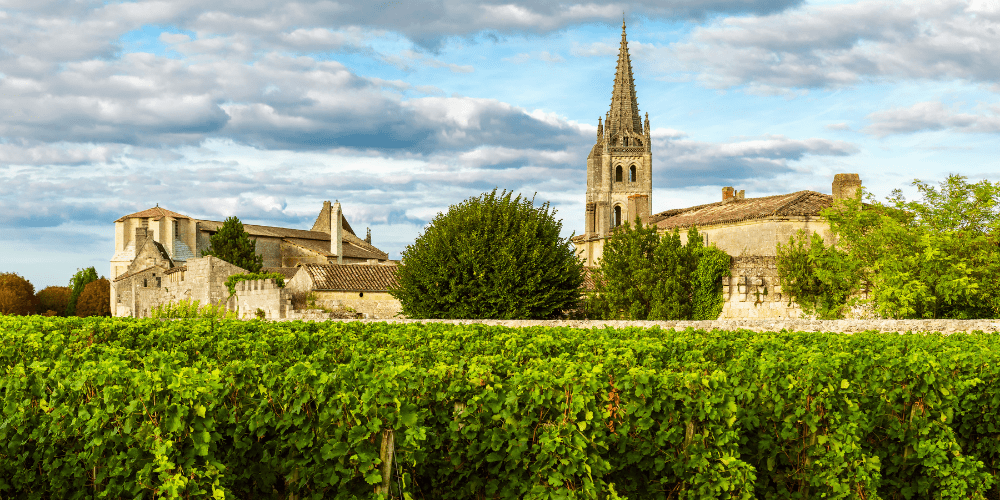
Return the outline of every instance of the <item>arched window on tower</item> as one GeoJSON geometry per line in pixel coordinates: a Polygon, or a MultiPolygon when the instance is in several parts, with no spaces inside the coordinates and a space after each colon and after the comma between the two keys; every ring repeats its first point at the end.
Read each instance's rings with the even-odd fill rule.
{"type": "Polygon", "coordinates": [[[630,167],[629,176],[629,182],[636,182],[636,167],[637,166],[633,165],[630,167]]]}
{"type": "Polygon", "coordinates": [[[622,182],[623,180],[623,172],[622,165],[621,167],[620,165],[616,167],[615,176],[615,182],[622,182]]]}
{"type": "Polygon", "coordinates": [[[614,208],[614,214],[613,227],[619,227],[622,223],[622,210],[620,205],[616,205],[614,208]]]}

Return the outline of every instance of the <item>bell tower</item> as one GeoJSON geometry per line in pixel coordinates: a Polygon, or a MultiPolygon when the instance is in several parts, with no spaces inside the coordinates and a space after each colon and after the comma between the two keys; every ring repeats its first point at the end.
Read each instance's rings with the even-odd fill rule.
{"type": "Polygon", "coordinates": [[[626,222],[633,223],[636,217],[645,218],[651,214],[651,156],[648,112],[643,121],[638,108],[632,70],[626,37],[626,28],[623,20],[621,41],[612,93],[610,108],[603,121],[599,116],[596,142],[587,158],[587,183],[585,228],[584,239],[604,238],[615,227],[626,222]]]}

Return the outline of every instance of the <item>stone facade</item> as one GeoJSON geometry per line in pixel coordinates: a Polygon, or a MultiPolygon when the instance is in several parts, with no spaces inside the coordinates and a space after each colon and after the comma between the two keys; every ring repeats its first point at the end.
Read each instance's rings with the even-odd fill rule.
{"type": "Polygon", "coordinates": [[[777,273],[776,262],[774,256],[733,257],[729,277],[723,277],[722,284],[724,303],[719,319],[797,319],[803,316],[802,310],[783,293],[777,273]]]}
{"type": "Polygon", "coordinates": [[[112,315],[122,317],[150,317],[153,308],[164,304],[185,301],[198,301],[201,306],[222,304],[231,309],[229,292],[225,285],[225,281],[229,276],[247,271],[214,257],[191,258],[185,266],[168,268],[161,265],[156,265],[129,272],[112,281],[112,315]]]}

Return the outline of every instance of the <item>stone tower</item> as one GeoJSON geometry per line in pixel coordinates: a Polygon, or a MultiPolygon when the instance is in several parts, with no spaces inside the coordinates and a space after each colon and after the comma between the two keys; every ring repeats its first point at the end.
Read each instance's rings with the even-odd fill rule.
{"type": "Polygon", "coordinates": [[[636,216],[643,218],[651,214],[651,156],[648,113],[642,120],[638,107],[626,37],[625,24],[623,20],[621,43],[613,88],[610,108],[604,120],[598,119],[597,141],[587,159],[587,190],[585,224],[585,238],[605,237],[611,229],[626,222],[633,222],[636,216]]]}

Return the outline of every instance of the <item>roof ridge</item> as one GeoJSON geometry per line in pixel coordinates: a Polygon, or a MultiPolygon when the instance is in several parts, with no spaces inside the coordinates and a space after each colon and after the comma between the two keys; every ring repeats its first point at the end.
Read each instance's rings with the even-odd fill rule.
{"type": "Polygon", "coordinates": [[[802,191],[791,193],[784,196],[797,195],[793,197],[787,202],[772,211],[770,215],[776,215],[780,212],[784,210],[793,204],[798,202],[811,192],[808,190],[802,190],[802,191]]]}

